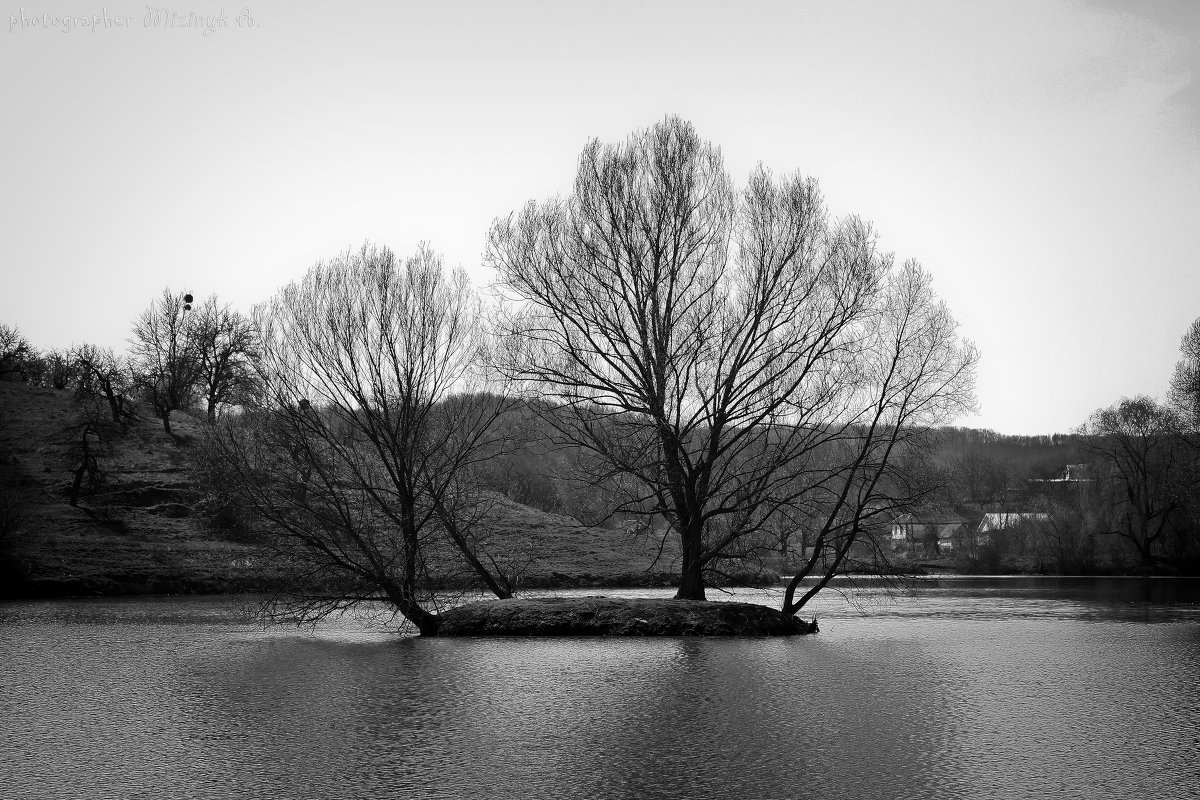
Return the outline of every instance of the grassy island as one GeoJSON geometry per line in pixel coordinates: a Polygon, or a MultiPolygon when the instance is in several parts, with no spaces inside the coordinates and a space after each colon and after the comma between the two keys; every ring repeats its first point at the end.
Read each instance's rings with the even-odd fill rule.
{"type": "Polygon", "coordinates": [[[555,597],[480,601],[454,608],[439,615],[437,636],[788,636],[818,632],[816,619],[809,622],[784,614],[778,609],[752,603],[654,599],[618,599],[601,596],[572,598],[555,597]]]}

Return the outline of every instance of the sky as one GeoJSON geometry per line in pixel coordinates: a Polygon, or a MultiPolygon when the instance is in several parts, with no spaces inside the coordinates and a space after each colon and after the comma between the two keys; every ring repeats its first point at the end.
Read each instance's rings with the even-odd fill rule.
{"type": "Polygon", "coordinates": [[[1125,395],[1164,396],[1184,332],[1200,314],[1200,3],[1189,0],[991,0],[987,2],[781,2],[506,0],[222,5],[27,0],[3,5],[0,38],[0,322],[17,326],[34,346],[45,349],[89,342],[125,350],[134,318],[165,288],[220,297],[246,312],[317,263],[369,240],[406,255],[425,240],[485,287],[492,278],[480,262],[490,223],[527,202],[569,192],[578,154],[590,138],[613,143],[674,113],[722,149],[727,168],[740,185],[759,161],[777,173],[798,171],[819,180],[833,214],[858,214],[875,223],[881,248],[921,262],[982,357],[978,373],[979,413],[958,423],[1013,434],[1065,433],[1125,395]]]}

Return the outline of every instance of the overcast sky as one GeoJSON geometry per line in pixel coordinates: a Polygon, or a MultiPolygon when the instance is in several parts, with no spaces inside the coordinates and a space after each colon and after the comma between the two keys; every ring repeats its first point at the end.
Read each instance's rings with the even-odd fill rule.
{"type": "Polygon", "coordinates": [[[1164,395],[1181,337],[1200,312],[1200,3],[1192,0],[1037,0],[1029,2],[509,2],[410,2],[346,4],[154,5],[176,15],[174,28],[148,16],[145,3],[6,2],[0,51],[1,155],[0,318],[43,349],[90,341],[124,350],[133,318],[165,287],[221,297],[246,311],[314,264],[367,239],[406,254],[424,239],[487,285],[480,259],[489,222],[528,201],[568,191],[579,151],[591,136],[614,142],[668,114],[680,114],[723,150],[727,167],[740,183],[759,160],[777,172],[798,170],[818,178],[833,210],[873,219],[885,249],[922,262],[982,357],[978,383],[981,414],[960,423],[1014,434],[1067,431],[1124,395],[1164,395]],[[225,25],[180,26],[224,10],[225,25]],[[63,16],[101,17],[95,30],[63,16]]]}

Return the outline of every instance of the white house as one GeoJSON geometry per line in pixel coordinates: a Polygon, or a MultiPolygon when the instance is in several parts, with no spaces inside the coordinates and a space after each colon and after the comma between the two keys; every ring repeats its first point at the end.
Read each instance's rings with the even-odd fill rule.
{"type": "Polygon", "coordinates": [[[993,534],[997,532],[1032,524],[1048,523],[1050,514],[1038,512],[1007,512],[1005,513],[986,513],[981,521],[977,530],[976,541],[978,545],[984,545],[991,541],[993,534]]]}
{"type": "Polygon", "coordinates": [[[907,549],[918,544],[936,550],[927,556],[944,555],[953,550],[956,539],[962,531],[964,522],[953,513],[941,512],[905,514],[893,520],[890,530],[893,550],[907,549]]]}

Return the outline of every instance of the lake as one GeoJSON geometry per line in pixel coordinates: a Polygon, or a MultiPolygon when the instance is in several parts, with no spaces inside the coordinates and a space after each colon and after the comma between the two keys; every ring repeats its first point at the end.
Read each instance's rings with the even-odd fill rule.
{"type": "MultiPolygon", "coordinates": [[[[813,606],[822,633],[793,639],[418,639],[364,618],[347,617],[309,629],[263,626],[247,615],[248,598],[206,597],[97,599],[0,604],[0,795],[11,798],[338,798],[342,797],[519,798],[908,798],[1187,798],[1200,795],[1200,581],[1189,579],[955,578],[921,583],[900,596],[868,584],[846,596],[829,591],[813,606]]],[[[666,590],[595,590],[578,594],[667,596],[666,590]]],[[[746,591],[736,597],[773,603],[777,594],[746,591]]]]}

